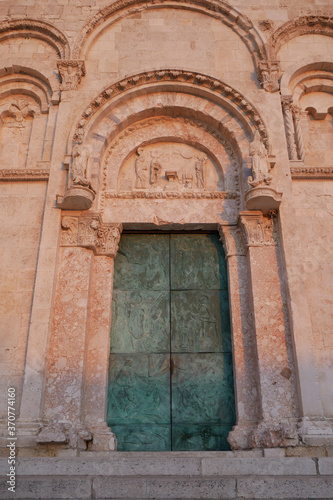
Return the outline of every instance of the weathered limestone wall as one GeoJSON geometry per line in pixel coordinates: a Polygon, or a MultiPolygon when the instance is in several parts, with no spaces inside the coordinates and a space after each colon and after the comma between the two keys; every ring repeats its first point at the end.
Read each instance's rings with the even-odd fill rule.
{"type": "MultiPolygon", "coordinates": [[[[6,388],[13,385],[17,390],[18,403],[22,387],[22,376],[24,368],[25,352],[29,330],[30,316],[41,228],[43,213],[46,183],[42,182],[34,183],[5,182],[1,184],[1,233],[0,237],[1,267],[0,293],[1,297],[0,329],[1,347],[1,386],[6,388]]],[[[2,416],[7,416],[7,393],[3,390],[0,397],[1,404],[0,409],[2,416]]]]}
{"type": "Polygon", "coordinates": [[[333,242],[333,234],[331,228],[331,222],[333,210],[332,188],[329,181],[303,181],[294,184],[293,188],[299,232],[302,239],[302,257],[304,264],[306,288],[304,292],[309,302],[316,352],[323,409],[326,417],[333,417],[333,366],[332,362],[333,350],[333,337],[332,333],[333,317],[333,264],[331,254],[333,242]]]}

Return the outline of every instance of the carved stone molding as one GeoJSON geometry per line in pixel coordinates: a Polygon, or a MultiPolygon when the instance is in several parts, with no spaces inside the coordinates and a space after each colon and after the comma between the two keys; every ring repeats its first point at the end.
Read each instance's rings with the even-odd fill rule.
{"type": "Polygon", "coordinates": [[[305,179],[320,179],[333,180],[333,167],[291,167],[291,175],[292,179],[296,179],[300,180],[305,179]]]}
{"type": "Polygon", "coordinates": [[[275,92],[279,90],[279,84],[280,66],[278,61],[260,61],[258,67],[258,72],[259,80],[261,81],[261,85],[266,91],[271,92],[275,92]]]}
{"type": "Polygon", "coordinates": [[[241,114],[248,119],[254,128],[258,130],[265,146],[269,144],[265,125],[256,109],[246,99],[241,93],[233,89],[221,81],[208,76],[189,71],[166,69],[168,70],[157,70],[138,74],[124,79],[103,90],[84,111],[79,121],[74,134],[74,142],[80,142],[85,134],[85,127],[95,113],[104,106],[106,102],[122,93],[132,89],[152,83],[169,82],[175,84],[176,82],[189,84],[203,88],[213,92],[227,99],[236,107],[241,114]]]}
{"type": "Polygon", "coordinates": [[[115,258],[122,230],[122,225],[117,223],[113,224],[104,224],[99,215],[82,215],[77,217],[73,216],[63,216],[61,226],[62,224],[61,246],[81,246],[93,250],[95,255],[103,255],[115,258]]]}
{"type": "Polygon", "coordinates": [[[246,212],[240,212],[238,223],[239,226],[242,230],[242,234],[247,247],[270,246],[278,245],[278,231],[276,225],[276,212],[272,211],[268,217],[264,217],[262,211],[254,211],[246,212]]]}
{"type": "Polygon", "coordinates": [[[49,177],[49,169],[44,169],[14,170],[0,169],[0,182],[23,181],[48,181],[49,177]]]}
{"type": "Polygon", "coordinates": [[[76,90],[82,78],[85,74],[85,66],[84,61],[80,60],[62,60],[57,63],[58,69],[59,70],[62,82],[60,86],[60,90],[64,91],[71,90],[76,90]]]}
{"type": "Polygon", "coordinates": [[[226,260],[227,259],[233,256],[245,256],[246,252],[243,239],[242,237],[242,233],[241,229],[237,226],[226,226],[220,225],[219,227],[220,241],[222,242],[225,253],[226,260]]]}

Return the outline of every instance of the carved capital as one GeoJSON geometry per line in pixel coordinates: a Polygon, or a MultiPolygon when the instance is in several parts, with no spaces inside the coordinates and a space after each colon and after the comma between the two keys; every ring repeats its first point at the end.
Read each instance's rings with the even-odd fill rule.
{"type": "Polygon", "coordinates": [[[81,246],[93,250],[95,255],[103,255],[115,258],[122,230],[122,225],[117,223],[111,224],[104,224],[99,215],[79,216],[80,217],[64,216],[62,219],[62,227],[61,246],[81,246]]]}
{"type": "Polygon", "coordinates": [[[261,80],[261,85],[266,91],[271,92],[275,92],[279,90],[279,79],[280,67],[278,61],[260,61],[258,70],[259,76],[260,82],[261,80]]]}
{"type": "Polygon", "coordinates": [[[241,230],[238,226],[224,226],[220,225],[219,227],[220,241],[222,242],[225,253],[226,259],[233,256],[244,256],[246,253],[246,251],[243,240],[241,230]]]}
{"type": "Polygon", "coordinates": [[[292,96],[281,96],[281,100],[282,106],[284,111],[291,111],[292,106],[293,104],[293,100],[292,96]]]}
{"type": "Polygon", "coordinates": [[[243,232],[243,236],[247,247],[256,246],[270,246],[278,244],[278,233],[276,225],[276,212],[272,210],[268,217],[264,217],[261,211],[240,212],[239,223],[238,223],[243,232]]]}
{"type": "Polygon", "coordinates": [[[294,104],[292,104],[290,108],[291,108],[292,114],[294,119],[298,121],[299,121],[302,115],[302,109],[298,106],[294,104]]]}
{"type": "Polygon", "coordinates": [[[76,90],[82,78],[85,74],[85,66],[84,61],[80,60],[62,60],[57,63],[61,78],[62,82],[60,88],[62,90],[76,90]]]}

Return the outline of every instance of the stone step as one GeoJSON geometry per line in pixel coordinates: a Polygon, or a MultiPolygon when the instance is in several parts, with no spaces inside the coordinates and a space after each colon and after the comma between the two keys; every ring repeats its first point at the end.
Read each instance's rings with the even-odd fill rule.
{"type": "Polygon", "coordinates": [[[16,494],[8,490],[6,475],[10,470],[6,459],[0,459],[0,499],[14,498],[22,500],[35,499],[46,499],[50,500],[71,499],[75,500],[92,499],[135,500],[152,498],[161,499],[221,499],[225,500],[238,499],[282,500],[301,499],[333,499],[333,458],[283,457],[232,457],[209,453],[194,454],[150,453],[122,453],[118,452],[97,456],[93,453],[71,458],[51,458],[47,457],[29,458],[18,458],[16,464],[16,494]]]}

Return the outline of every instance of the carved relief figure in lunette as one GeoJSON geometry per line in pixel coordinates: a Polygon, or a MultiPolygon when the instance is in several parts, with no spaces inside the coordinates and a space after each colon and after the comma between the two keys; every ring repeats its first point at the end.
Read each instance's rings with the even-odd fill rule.
{"type": "Polygon", "coordinates": [[[205,166],[207,161],[207,157],[204,155],[202,155],[197,157],[197,161],[198,160],[195,164],[196,177],[197,183],[197,187],[203,189],[205,186],[205,166]]]}
{"type": "Polygon", "coordinates": [[[150,182],[153,186],[157,186],[159,183],[161,177],[162,167],[162,166],[159,161],[155,159],[155,160],[152,161],[151,166],[151,177],[150,182]]]}
{"type": "Polygon", "coordinates": [[[252,158],[252,177],[248,177],[248,187],[255,187],[263,183],[267,184],[271,184],[272,177],[269,173],[268,159],[266,147],[265,147],[260,138],[260,134],[258,130],[256,130],[254,135],[254,139],[250,146],[250,155],[252,158]]]}
{"type": "Polygon", "coordinates": [[[137,153],[138,157],[137,157],[135,162],[136,182],[135,187],[139,189],[144,189],[148,187],[149,171],[149,160],[143,148],[141,147],[137,149],[137,153]]]}

